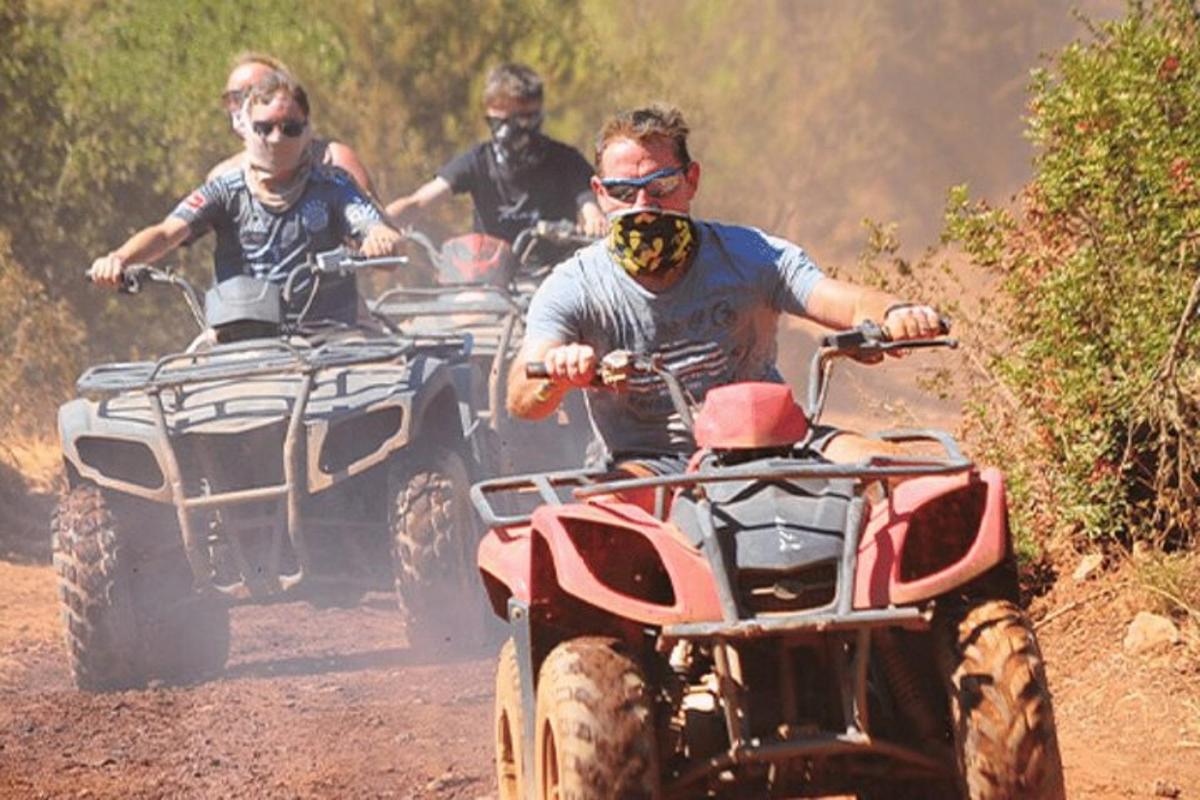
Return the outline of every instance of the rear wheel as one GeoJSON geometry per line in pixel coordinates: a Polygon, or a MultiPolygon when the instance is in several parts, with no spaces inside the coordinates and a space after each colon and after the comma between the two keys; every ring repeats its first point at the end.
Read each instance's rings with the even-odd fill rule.
{"type": "Polygon", "coordinates": [[[95,486],[83,485],[70,490],[59,503],[52,522],[54,560],[71,669],[78,688],[101,692],[141,686],[153,679],[184,683],[218,671],[227,660],[230,641],[228,607],[218,599],[196,594],[178,532],[168,509],[123,498],[114,503],[95,486]]]}
{"type": "Polygon", "coordinates": [[[469,474],[462,455],[452,448],[436,445],[416,448],[402,455],[391,473],[392,498],[390,519],[396,591],[405,614],[409,641],[415,646],[473,646],[481,644],[488,612],[475,565],[480,530],[469,499],[469,474]]]}
{"type": "Polygon", "coordinates": [[[541,800],[605,800],[609,798],[642,799],[657,798],[661,794],[652,702],[642,668],[618,640],[598,637],[582,637],[562,643],[552,650],[541,667],[536,706],[536,747],[537,797],[541,800]]]}
{"type": "Polygon", "coordinates": [[[495,692],[494,747],[499,800],[524,800],[524,789],[530,776],[523,775],[524,731],[525,710],[523,706],[520,687],[520,677],[514,640],[510,639],[502,647],[498,661],[495,692]]]}
{"type": "Polygon", "coordinates": [[[948,693],[962,795],[970,800],[1059,800],[1065,796],[1061,762],[1052,707],[1042,659],[1030,622],[1018,606],[1007,600],[977,600],[940,616],[938,662],[948,693]]]}

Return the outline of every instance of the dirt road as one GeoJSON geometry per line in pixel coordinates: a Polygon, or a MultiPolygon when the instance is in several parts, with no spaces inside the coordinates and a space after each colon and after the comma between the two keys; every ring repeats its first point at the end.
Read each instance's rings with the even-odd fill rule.
{"type": "MultiPolygon", "coordinates": [[[[408,649],[390,597],[373,598],[362,608],[317,610],[302,603],[235,610],[234,650],[226,676],[197,686],[100,695],[80,694],[71,687],[59,639],[53,572],[48,566],[0,563],[0,797],[35,798],[482,798],[495,796],[490,763],[491,659],[482,657],[441,664],[408,649]]],[[[1044,629],[1071,797],[1098,800],[1137,797],[1200,798],[1200,709],[1195,692],[1196,675],[1173,659],[1146,663],[1127,661],[1113,645],[1112,607],[1088,603],[1074,618],[1060,618],[1044,629]]],[[[1044,605],[1069,601],[1052,596],[1044,605]]]]}
{"type": "Polygon", "coordinates": [[[53,577],[49,567],[0,564],[0,797],[19,798],[303,797],[308,798],[480,798],[493,793],[490,758],[491,658],[436,663],[408,649],[390,596],[371,598],[365,607],[316,609],[301,603],[234,610],[234,651],[225,678],[198,686],[100,695],[81,694],[72,689],[58,636],[53,577]]]}

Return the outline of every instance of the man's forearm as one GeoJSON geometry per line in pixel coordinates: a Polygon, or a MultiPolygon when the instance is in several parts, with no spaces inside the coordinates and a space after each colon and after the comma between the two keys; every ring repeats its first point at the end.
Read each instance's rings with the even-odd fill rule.
{"type": "Polygon", "coordinates": [[[547,379],[524,377],[524,364],[515,364],[508,383],[507,406],[508,412],[513,416],[523,419],[536,420],[545,418],[555,410],[570,387],[569,384],[556,383],[547,379]]]}
{"type": "Polygon", "coordinates": [[[161,224],[148,227],[136,233],[113,252],[124,264],[153,262],[165,255],[173,246],[172,238],[163,228],[161,224]]]}

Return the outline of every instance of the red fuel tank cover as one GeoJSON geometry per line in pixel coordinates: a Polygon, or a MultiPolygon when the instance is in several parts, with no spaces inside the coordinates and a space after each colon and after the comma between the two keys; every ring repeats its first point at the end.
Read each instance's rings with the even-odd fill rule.
{"type": "Polygon", "coordinates": [[[763,382],[743,382],[714,388],[708,392],[702,407],[695,419],[695,439],[700,447],[718,450],[782,447],[803,440],[809,431],[808,421],[802,409],[796,404],[790,388],[783,384],[763,382]]]}

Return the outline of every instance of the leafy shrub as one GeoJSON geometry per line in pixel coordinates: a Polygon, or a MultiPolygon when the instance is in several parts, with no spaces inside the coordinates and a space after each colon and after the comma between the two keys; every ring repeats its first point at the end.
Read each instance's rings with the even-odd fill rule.
{"type": "Polygon", "coordinates": [[[1200,46],[1196,7],[1183,0],[1166,0],[1152,4],[1130,3],[1125,19],[1092,28],[1090,42],[1072,44],[1033,76],[1027,132],[1037,148],[1035,175],[1011,211],[970,200],[964,187],[952,191],[945,239],[957,243],[978,264],[1001,277],[992,316],[1001,323],[1008,346],[990,356],[985,367],[1014,401],[1015,412],[994,419],[994,402],[976,393],[970,408],[984,458],[1007,466],[1013,482],[1015,523],[1024,535],[1065,532],[1079,541],[1145,540],[1161,547],[1191,546],[1197,541],[1200,440],[1200,335],[1194,323],[1200,296],[1200,46]]]}
{"type": "Polygon", "coordinates": [[[64,301],[50,298],[42,285],[32,278],[13,258],[7,234],[0,232],[0,338],[0,436],[19,435],[52,429],[57,405],[69,397],[82,360],[84,337],[83,328],[64,301]]]}

